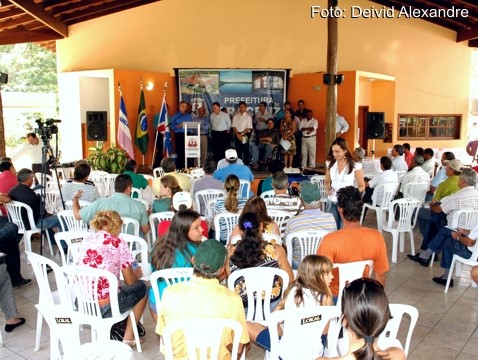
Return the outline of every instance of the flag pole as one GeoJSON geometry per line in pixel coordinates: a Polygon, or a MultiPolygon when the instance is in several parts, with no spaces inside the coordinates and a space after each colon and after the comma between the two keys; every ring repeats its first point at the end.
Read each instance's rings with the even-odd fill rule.
{"type": "MultiPolygon", "coordinates": [[[[156,130],[156,134],[154,144],[153,152],[152,156],[152,160],[151,169],[153,169],[154,165],[154,160],[156,152],[156,147],[158,135],[158,130],[156,130]]],[[[166,94],[167,88],[167,82],[165,82],[164,87],[163,98],[162,100],[164,103],[166,94]]],[[[162,105],[164,104],[161,104],[160,112],[160,116],[161,116],[162,105]]],[[[158,120],[158,126],[159,124],[160,118],[158,120]]]]}

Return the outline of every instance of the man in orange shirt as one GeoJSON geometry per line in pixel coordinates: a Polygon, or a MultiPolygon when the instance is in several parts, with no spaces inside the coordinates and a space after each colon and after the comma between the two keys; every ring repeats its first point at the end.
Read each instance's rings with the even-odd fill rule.
{"type": "MultiPolygon", "coordinates": [[[[319,255],[327,256],[334,263],[347,263],[365,260],[373,260],[373,277],[383,285],[385,285],[386,274],[389,269],[386,246],[383,236],[375,229],[367,228],[360,225],[360,220],[363,204],[362,197],[358,189],[351,186],[340,189],[337,193],[339,213],[342,219],[343,227],[341,230],[325,235],[318,250],[319,255]]],[[[334,269],[334,278],[331,284],[331,290],[334,297],[338,296],[339,286],[339,275],[337,269],[334,269]]]]}

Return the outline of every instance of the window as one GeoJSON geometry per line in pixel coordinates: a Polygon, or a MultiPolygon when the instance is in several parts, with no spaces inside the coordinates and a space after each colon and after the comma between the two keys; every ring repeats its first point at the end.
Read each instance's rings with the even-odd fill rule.
{"type": "Polygon", "coordinates": [[[461,115],[409,115],[399,114],[398,135],[399,133],[398,139],[459,139],[460,137],[461,115]]]}

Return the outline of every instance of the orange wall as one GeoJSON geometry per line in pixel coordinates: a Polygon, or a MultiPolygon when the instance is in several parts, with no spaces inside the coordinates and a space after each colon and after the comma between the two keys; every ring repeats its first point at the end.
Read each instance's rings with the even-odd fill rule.
{"type": "MultiPolygon", "coordinates": [[[[114,70],[114,84],[121,83],[122,91],[128,118],[129,126],[133,140],[133,146],[135,154],[135,159],[139,164],[143,164],[143,158],[141,153],[134,143],[134,139],[135,133],[140,95],[140,79],[142,79],[144,85],[151,81],[155,84],[153,90],[144,90],[147,117],[148,119],[148,131],[149,141],[148,150],[144,158],[145,164],[151,165],[154,143],[156,132],[153,126],[153,119],[155,114],[159,112],[161,106],[164,91],[163,86],[166,81],[168,85],[166,94],[166,98],[168,106],[168,112],[170,116],[176,112],[178,100],[177,97],[177,89],[175,79],[167,73],[127,70],[114,70]]],[[[114,119],[117,130],[119,115],[119,106],[120,98],[117,90],[114,97],[115,105],[115,115],[114,119]]]]}

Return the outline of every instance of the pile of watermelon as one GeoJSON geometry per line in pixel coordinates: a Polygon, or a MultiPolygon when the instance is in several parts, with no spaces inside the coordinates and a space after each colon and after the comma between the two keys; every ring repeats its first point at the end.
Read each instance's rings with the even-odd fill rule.
{"type": "Polygon", "coordinates": [[[95,152],[89,155],[88,159],[87,159],[93,170],[100,170],[105,171],[109,173],[115,174],[119,174],[123,172],[126,164],[127,159],[126,152],[122,149],[114,147],[110,148],[103,153],[102,148],[94,148],[95,152]]]}

